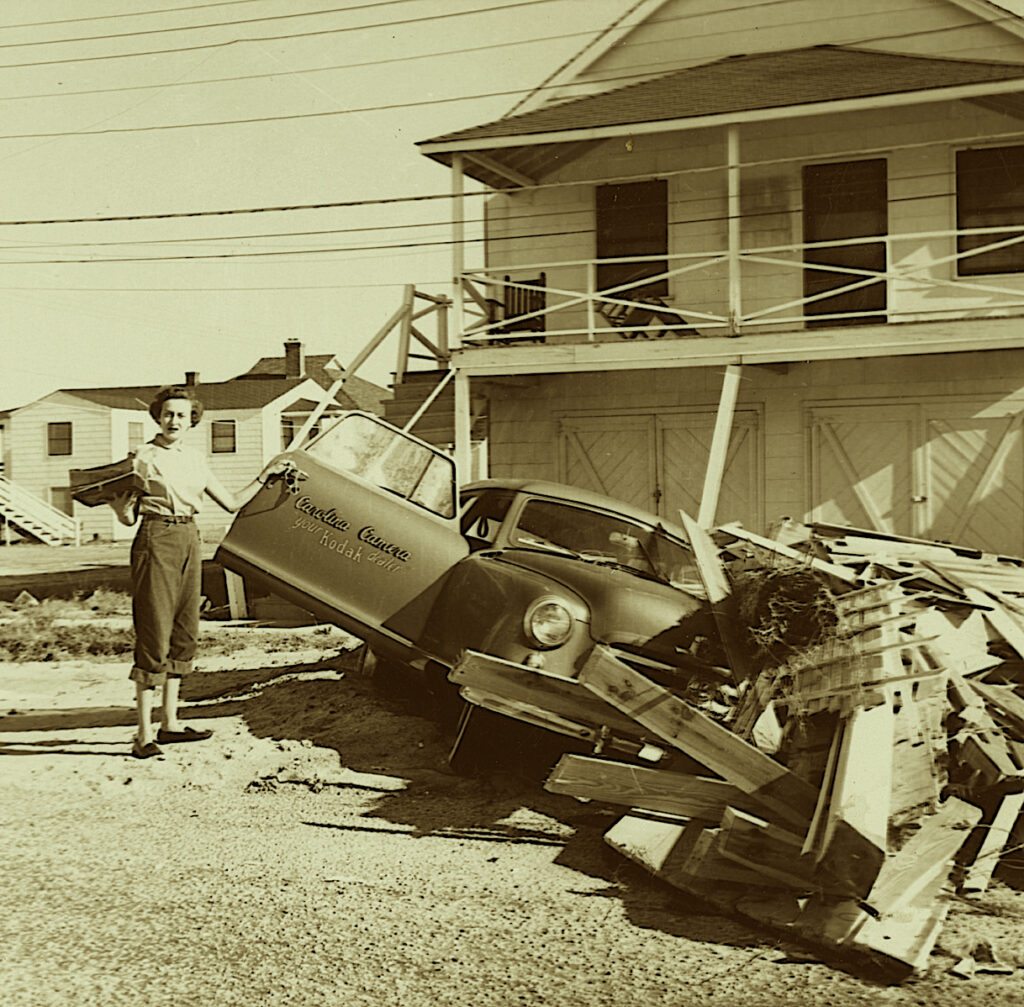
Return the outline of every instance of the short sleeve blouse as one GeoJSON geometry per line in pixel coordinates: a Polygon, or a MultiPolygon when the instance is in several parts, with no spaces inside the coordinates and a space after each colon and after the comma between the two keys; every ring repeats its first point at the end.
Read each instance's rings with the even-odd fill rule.
{"type": "Polygon", "coordinates": [[[210,478],[209,468],[204,457],[197,452],[178,443],[165,446],[154,441],[144,444],[136,453],[133,463],[141,488],[139,513],[166,516],[193,516],[199,512],[203,495],[210,478]]]}

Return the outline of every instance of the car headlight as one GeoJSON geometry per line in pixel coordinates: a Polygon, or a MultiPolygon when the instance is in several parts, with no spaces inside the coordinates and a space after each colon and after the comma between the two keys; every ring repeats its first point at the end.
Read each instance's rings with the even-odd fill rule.
{"type": "Polygon", "coordinates": [[[548,648],[560,646],[567,641],[573,630],[574,618],[568,608],[558,600],[550,598],[542,598],[532,604],[528,609],[524,618],[524,627],[527,637],[538,646],[548,648]]]}

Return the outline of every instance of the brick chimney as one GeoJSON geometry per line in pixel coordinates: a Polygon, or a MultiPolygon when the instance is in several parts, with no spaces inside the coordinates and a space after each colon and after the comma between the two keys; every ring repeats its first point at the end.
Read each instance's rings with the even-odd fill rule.
{"type": "Polygon", "coordinates": [[[295,339],[285,340],[284,346],[285,376],[289,378],[306,378],[304,346],[301,341],[295,339]]]}
{"type": "Polygon", "coordinates": [[[198,372],[194,371],[185,371],[185,386],[197,386],[199,377],[198,372]]]}

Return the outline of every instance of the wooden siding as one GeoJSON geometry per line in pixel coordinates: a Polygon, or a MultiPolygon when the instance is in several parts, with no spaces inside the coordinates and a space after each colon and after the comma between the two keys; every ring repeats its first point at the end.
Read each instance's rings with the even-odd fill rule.
{"type": "Polygon", "coordinates": [[[847,45],[930,56],[1013,61],[1024,60],[1024,45],[1020,38],[945,0],[902,0],[897,6],[886,0],[780,0],[776,3],[723,4],[714,0],[674,0],[661,6],[649,19],[579,74],[574,83],[551,93],[550,102],[608,89],[610,79],[620,86],[648,76],[736,55],[825,44],[847,45]]]}
{"type": "MultiPolygon", "coordinates": [[[[741,161],[758,163],[741,171],[742,246],[748,250],[802,242],[802,165],[882,156],[888,161],[890,235],[924,233],[955,228],[955,152],[973,138],[1020,132],[1020,121],[961,101],[885,111],[806,118],[741,129],[741,161]]],[[[595,181],[607,178],[663,174],[669,181],[669,253],[678,255],[721,252],[728,246],[725,174],[721,167],[725,158],[725,135],[720,129],[690,132],[639,136],[628,142],[608,140],[545,181],[562,181],[563,186],[516,194],[498,194],[489,201],[487,264],[513,275],[535,273],[539,265],[545,268],[549,288],[586,290],[586,266],[551,264],[595,257],[595,181]]],[[[987,304],[1007,298],[955,286],[926,286],[912,278],[889,283],[889,306],[902,322],[948,318],[952,312],[988,311],[987,304]]],[[[742,291],[744,312],[762,310],[803,296],[802,254],[797,250],[772,254],[794,266],[743,262],[742,291]]],[[[920,268],[922,279],[955,280],[955,265],[946,259],[957,251],[952,232],[941,237],[913,237],[891,241],[890,265],[920,268]]],[[[727,266],[723,262],[670,280],[670,300],[676,307],[727,315],[727,266]]],[[[586,327],[586,310],[581,306],[550,314],[547,329],[586,327]]],[[[1024,276],[1006,275],[996,278],[1000,288],[1024,292],[1024,276]]],[[[549,308],[567,298],[553,292],[548,299],[549,308]]],[[[758,331],[769,327],[748,324],[744,331],[758,331]]],[[[799,314],[799,308],[790,308],[778,316],[799,314]]],[[[670,269],[687,264],[677,259],[670,269]]],[[[610,331],[601,338],[618,338],[610,331]]]]}
{"type": "MultiPolygon", "coordinates": [[[[188,444],[202,452],[211,470],[229,491],[241,490],[259,472],[264,462],[264,431],[263,410],[257,409],[206,410],[199,425],[188,433],[188,444]],[[220,420],[233,420],[235,424],[235,453],[212,453],[211,423],[220,420]]],[[[232,514],[224,510],[207,495],[198,519],[201,533],[206,541],[218,541],[223,537],[233,518],[232,514]]],[[[280,433],[278,428],[277,438],[271,446],[271,455],[280,449],[280,433]]]]}
{"type": "MultiPolygon", "coordinates": [[[[943,355],[920,358],[861,359],[797,364],[787,368],[753,367],[744,370],[738,409],[760,411],[761,434],[758,451],[763,452],[760,511],[766,526],[783,517],[809,519],[812,505],[811,412],[826,406],[848,406],[880,411],[905,403],[926,405],[928,459],[923,463],[943,471],[930,474],[939,495],[954,503],[968,491],[954,488],[957,478],[968,478],[973,462],[962,460],[958,469],[955,456],[979,445],[987,423],[992,427],[988,451],[994,451],[1010,417],[1024,411],[1024,354],[1023,350],[943,355]],[[964,417],[973,417],[973,423],[965,426],[964,417]]],[[[669,415],[717,409],[722,377],[720,369],[664,370],[543,376],[510,388],[497,383],[487,386],[490,399],[490,472],[496,477],[559,479],[563,472],[559,456],[559,432],[566,417],[669,415]]],[[[747,514],[719,512],[717,521],[749,518],[747,514]]],[[[977,508],[980,521],[988,520],[983,506],[977,508]]],[[[1007,479],[1019,479],[1022,474],[1008,473],[1007,479]]]]}
{"type": "MultiPolygon", "coordinates": [[[[110,409],[57,392],[12,412],[8,425],[9,464],[5,475],[46,502],[51,502],[51,488],[69,486],[69,470],[103,464],[110,461],[111,427],[110,409]],[[50,422],[70,422],[72,426],[72,455],[48,456],[47,430],[50,422]]],[[[105,507],[88,508],[76,503],[73,515],[80,520],[82,541],[87,541],[96,536],[107,540],[111,537],[116,519],[110,509],[105,507]]]]}

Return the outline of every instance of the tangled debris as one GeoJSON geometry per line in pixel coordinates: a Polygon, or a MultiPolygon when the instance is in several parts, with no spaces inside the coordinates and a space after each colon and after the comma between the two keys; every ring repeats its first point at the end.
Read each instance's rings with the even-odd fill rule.
{"type": "Polygon", "coordinates": [[[592,754],[564,754],[545,784],[549,791],[630,808],[605,835],[609,845],[689,895],[811,943],[832,957],[880,964],[902,976],[925,970],[953,897],[984,893],[1005,847],[1019,844],[1024,784],[1024,560],[941,543],[818,524],[787,527],[785,540],[759,537],[736,525],[688,530],[729,663],[728,678],[713,687],[674,686],[661,674],[606,646],[596,646],[579,675],[580,694],[606,703],[607,717],[590,709],[587,719],[602,739],[592,754]],[[631,734],[633,745],[614,743],[631,734]]]}

